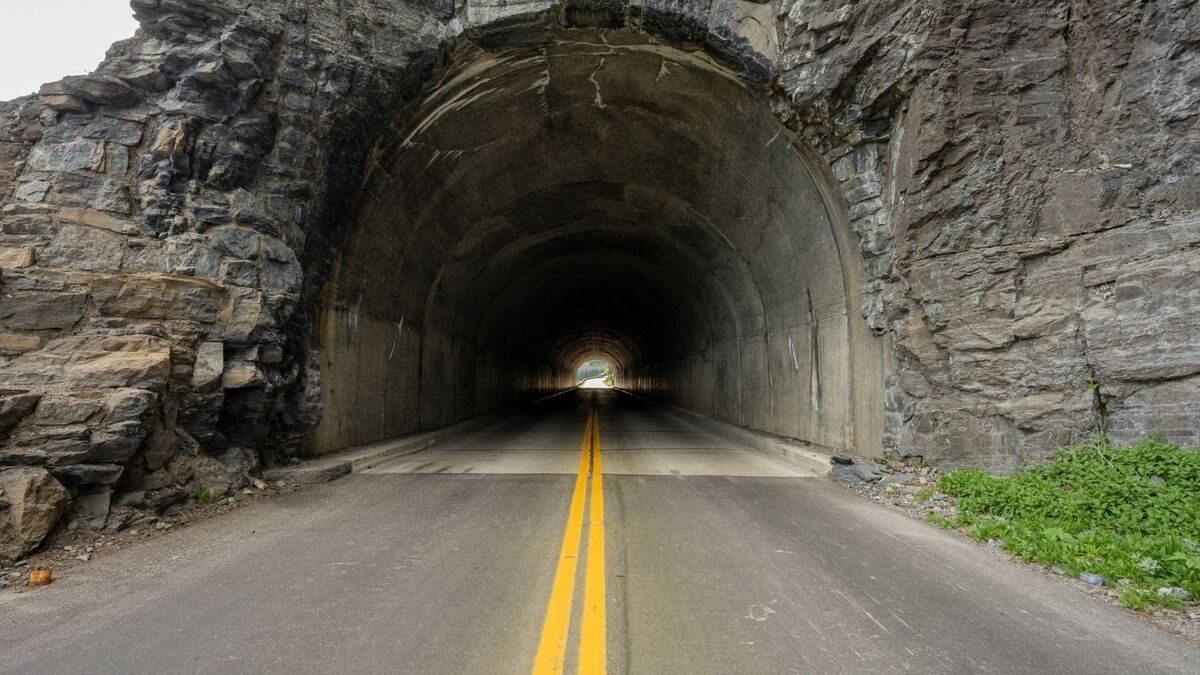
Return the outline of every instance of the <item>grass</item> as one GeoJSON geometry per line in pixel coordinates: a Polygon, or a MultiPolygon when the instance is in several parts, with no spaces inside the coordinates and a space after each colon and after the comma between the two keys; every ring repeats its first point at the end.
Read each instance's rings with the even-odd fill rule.
{"type": "Polygon", "coordinates": [[[978,541],[998,540],[1003,548],[1025,560],[1059,566],[1074,575],[1089,572],[1102,575],[1118,588],[1121,603],[1138,612],[1183,605],[1177,597],[1157,595],[1160,587],[1179,587],[1200,599],[1200,452],[1157,440],[1145,440],[1129,446],[1117,446],[1100,437],[1085,443],[1060,448],[1049,464],[1030,467],[1010,476],[994,477],[977,470],[959,470],[939,477],[938,489],[957,498],[958,513],[953,519],[937,515],[936,522],[944,527],[963,528],[978,541]]]}

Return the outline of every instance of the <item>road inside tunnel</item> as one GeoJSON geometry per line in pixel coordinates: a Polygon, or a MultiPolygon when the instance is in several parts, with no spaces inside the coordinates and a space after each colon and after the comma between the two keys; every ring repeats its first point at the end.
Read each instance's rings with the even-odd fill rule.
{"type": "Polygon", "coordinates": [[[1196,650],[1125,613],[954,535],[853,495],[832,483],[723,436],[684,413],[615,391],[575,390],[416,454],[331,483],[281,496],[102,557],[38,592],[0,595],[0,673],[120,672],[455,673],[529,673],[548,627],[563,630],[563,672],[604,672],[576,668],[591,628],[583,604],[601,593],[606,671],[650,674],[936,672],[1071,673],[1196,672],[1196,650]],[[585,428],[593,418],[603,467],[588,489],[604,496],[600,513],[581,512],[566,627],[550,625],[559,562],[570,553],[570,506],[588,467],[585,428]]]}

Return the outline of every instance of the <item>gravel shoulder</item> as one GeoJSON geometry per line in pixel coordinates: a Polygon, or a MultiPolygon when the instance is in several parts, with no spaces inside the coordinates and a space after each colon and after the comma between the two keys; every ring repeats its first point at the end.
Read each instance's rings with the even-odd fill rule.
{"type": "Polygon", "coordinates": [[[29,585],[30,572],[34,570],[51,570],[54,580],[60,580],[77,572],[79,568],[118,551],[125,550],[257,503],[268,502],[281,495],[293,493],[305,487],[300,485],[258,481],[250,486],[207,504],[199,504],[171,515],[156,516],[145,515],[131,521],[118,523],[113,527],[97,530],[62,527],[55,531],[37,551],[9,565],[0,565],[0,592],[24,593],[38,589],[29,585]]]}

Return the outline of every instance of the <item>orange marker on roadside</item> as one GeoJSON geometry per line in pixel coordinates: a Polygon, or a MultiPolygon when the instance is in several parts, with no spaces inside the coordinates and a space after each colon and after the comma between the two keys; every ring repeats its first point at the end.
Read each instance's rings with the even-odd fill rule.
{"type": "Polygon", "coordinates": [[[31,586],[43,586],[51,583],[53,574],[51,569],[35,569],[30,571],[28,585],[31,586]]]}

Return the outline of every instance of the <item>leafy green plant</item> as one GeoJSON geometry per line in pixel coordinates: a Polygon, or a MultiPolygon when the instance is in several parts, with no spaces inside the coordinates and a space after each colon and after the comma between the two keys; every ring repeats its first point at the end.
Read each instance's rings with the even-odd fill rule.
{"type": "Polygon", "coordinates": [[[938,489],[957,498],[958,513],[949,522],[979,540],[998,540],[1003,548],[1026,560],[1061,566],[1073,574],[1090,572],[1121,582],[1120,602],[1139,612],[1181,604],[1177,598],[1156,593],[1159,587],[1179,587],[1200,598],[1200,471],[1200,453],[1155,438],[1120,447],[1100,437],[1058,450],[1049,464],[1030,467],[1010,476],[994,477],[977,470],[960,470],[939,477],[938,489]]]}
{"type": "Polygon", "coordinates": [[[213,501],[214,496],[209,486],[202,484],[196,489],[195,497],[198,504],[207,504],[213,501]]]}
{"type": "Polygon", "coordinates": [[[1125,606],[1136,611],[1152,611],[1158,608],[1158,598],[1156,594],[1147,590],[1127,587],[1121,591],[1118,597],[1119,601],[1125,606]]]}
{"type": "Polygon", "coordinates": [[[956,521],[941,514],[931,512],[926,515],[926,519],[930,522],[939,526],[945,529],[953,529],[959,525],[956,521]]]}

